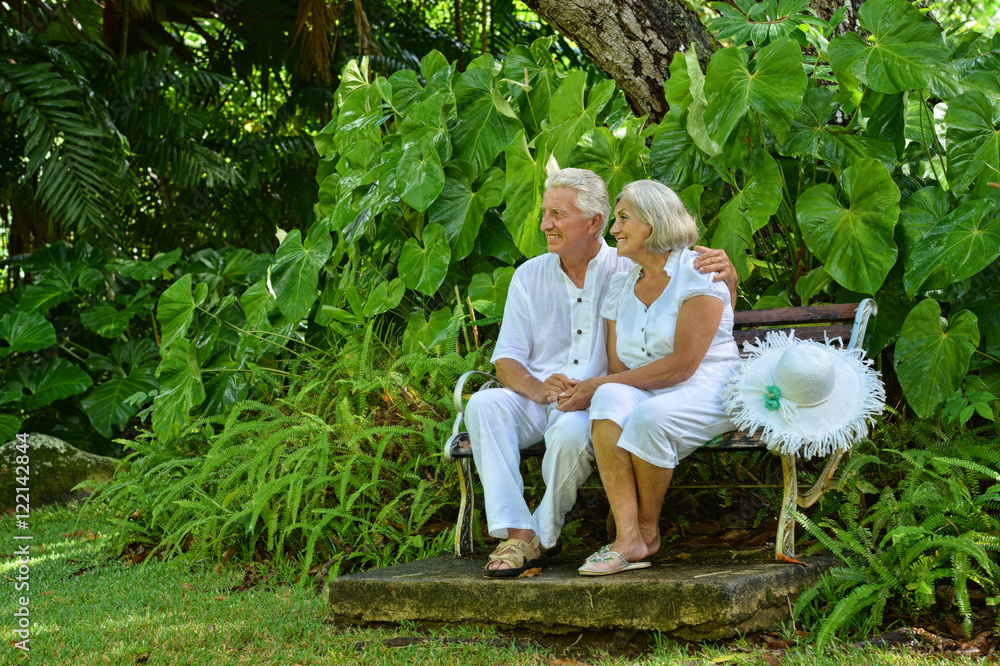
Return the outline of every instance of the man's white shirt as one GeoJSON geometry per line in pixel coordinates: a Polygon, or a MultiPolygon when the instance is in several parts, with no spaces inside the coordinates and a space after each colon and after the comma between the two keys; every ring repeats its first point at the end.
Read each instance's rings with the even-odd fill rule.
{"type": "Polygon", "coordinates": [[[634,264],[628,259],[620,257],[602,238],[600,252],[589,262],[583,288],[578,288],[561,268],[559,255],[550,253],[530,259],[517,268],[511,281],[499,335],[491,362],[504,358],[512,359],[522,364],[532,376],[541,381],[556,373],[562,373],[571,378],[584,379],[607,374],[606,326],[600,316],[601,308],[613,275],[630,270],[634,264]]]}

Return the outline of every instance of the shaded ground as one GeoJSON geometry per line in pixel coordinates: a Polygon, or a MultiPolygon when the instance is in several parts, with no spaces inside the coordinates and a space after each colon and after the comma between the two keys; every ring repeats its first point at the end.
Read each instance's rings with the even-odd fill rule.
{"type": "MultiPolygon", "coordinates": [[[[102,548],[106,526],[99,517],[74,509],[33,510],[30,527],[34,537],[29,561],[32,633],[30,655],[13,648],[12,622],[17,605],[12,582],[0,598],[0,663],[18,663],[24,659],[47,664],[529,664],[563,666],[578,664],[841,664],[852,666],[872,664],[935,665],[944,655],[956,663],[996,663],[997,636],[987,636],[978,657],[948,632],[947,624],[917,623],[919,630],[900,629],[880,640],[816,652],[805,635],[791,631],[752,635],[725,643],[689,644],[673,641],[655,632],[580,632],[558,636],[499,631],[489,627],[448,626],[423,628],[410,623],[360,629],[328,623],[326,599],[310,586],[296,587],[297,563],[270,562],[248,565],[203,562],[133,565],[130,557],[112,556],[102,548]]],[[[17,576],[13,554],[15,523],[9,515],[0,517],[1,574],[8,580],[17,576]]]]}

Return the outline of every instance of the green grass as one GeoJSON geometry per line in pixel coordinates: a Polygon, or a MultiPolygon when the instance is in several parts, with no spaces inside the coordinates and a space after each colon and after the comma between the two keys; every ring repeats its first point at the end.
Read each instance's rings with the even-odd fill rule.
{"type": "MultiPolygon", "coordinates": [[[[765,664],[760,647],[740,642],[712,645],[682,645],[655,634],[613,645],[589,638],[570,646],[574,638],[506,637],[494,629],[458,625],[429,631],[408,623],[387,628],[346,628],[327,623],[325,596],[293,585],[297,563],[258,565],[257,575],[272,572],[267,581],[237,592],[247,572],[241,565],[216,566],[209,561],[185,565],[152,561],[143,566],[126,565],[102,548],[104,523],[89,511],[72,508],[41,508],[31,514],[30,604],[32,627],[29,656],[12,646],[16,597],[26,593],[13,590],[18,567],[11,554],[20,542],[12,538],[18,531],[11,516],[0,518],[1,573],[7,581],[0,602],[0,663],[89,664],[487,664],[535,664],[547,666],[565,659],[590,664],[765,664]],[[93,533],[73,537],[81,529],[93,533]]],[[[909,666],[939,663],[940,657],[855,649],[826,652],[819,656],[809,646],[789,649],[779,656],[781,665],[810,664],[899,664],[909,666]]]]}

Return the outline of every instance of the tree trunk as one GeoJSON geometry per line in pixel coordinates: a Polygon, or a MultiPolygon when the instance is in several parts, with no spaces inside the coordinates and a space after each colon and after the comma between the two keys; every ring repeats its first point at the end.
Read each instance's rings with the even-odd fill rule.
{"type": "Polygon", "coordinates": [[[638,115],[649,115],[652,121],[659,122],[668,110],[662,84],[669,76],[668,67],[675,52],[688,48],[695,43],[699,58],[705,64],[714,49],[710,38],[696,15],[678,0],[525,0],[525,4],[551,25],[577,44],[593,62],[615,80],[624,93],[633,111],[638,115]]]}
{"type": "Polygon", "coordinates": [[[811,0],[810,7],[822,18],[828,21],[836,11],[843,6],[847,6],[847,11],[843,20],[835,29],[835,34],[844,34],[858,30],[857,17],[858,19],[858,11],[865,0],[811,0]]]}

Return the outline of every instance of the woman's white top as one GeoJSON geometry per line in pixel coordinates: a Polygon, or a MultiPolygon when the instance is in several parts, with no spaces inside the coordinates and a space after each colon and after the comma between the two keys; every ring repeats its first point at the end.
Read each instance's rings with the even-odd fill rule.
{"type": "Polygon", "coordinates": [[[723,281],[713,282],[715,273],[702,274],[692,266],[697,253],[688,249],[673,250],[663,269],[671,278],[663,291],[648,308],[635,294],[635,286],[641,272],[638,264],[630,272],[613,275],[601,312],[602,317],[616,322],[616,350],[618,358],[631,370],[673,353],[678,315],[681,305],[694,296],[711,296],[719,299],[724,305],[723,316],[707,354],[693,377],[686,382],[706,382],[717,383],[727,379],[740,359],[737,345],[732,336],[734,318],[729,291],[723,281]]]}

